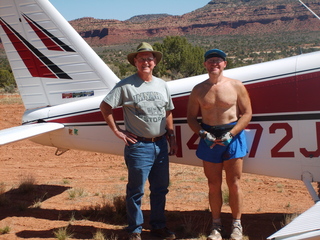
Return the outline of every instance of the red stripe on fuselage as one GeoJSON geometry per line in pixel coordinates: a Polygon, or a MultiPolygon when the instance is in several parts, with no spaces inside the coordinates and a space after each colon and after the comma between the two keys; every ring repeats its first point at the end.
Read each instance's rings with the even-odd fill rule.
{"type": "MultiPolygon", "coordinates": [[[[69,123],[82,123],[103,122],[105,121],[100,111],[97,112],[87,113],[75,115],[74,116],[64,117],[52,120],[52,121],[50,119],[50,122],[55,122],[66,124],[69,123]]],[[[123,115],[122,108],[118,108],[113,110],[114,112],[114,117],[116,121],[123,121],[123,115]]]]}
{"type": "Polygon", "coordinates": [[[320,110],[320,72],[315,72],[275,80],[271,80],[263,82],[254,83],[246,85],[251,98],[253,113],[256,114],[280,113],[295,112],[318,111],[320,110]]]}

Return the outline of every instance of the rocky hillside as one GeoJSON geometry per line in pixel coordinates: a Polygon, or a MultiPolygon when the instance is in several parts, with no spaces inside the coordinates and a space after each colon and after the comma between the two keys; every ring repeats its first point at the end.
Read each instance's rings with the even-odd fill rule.
{"type": "MultiPolygon", "coordinates": [[[[137,16],[125,21],[96,19],[92,18],[83,18],[71,21],[71,25],[92,45],[104,45],[121,44],[141,39],[160,38],[171,35],[181,35],[188,36],[192,35],[199,36],[230,35],[253,35],[269,33],[272,34],[286,32],[298,31],[309,32],[320,31],[320,21],[297,0],[212,0],[207,5],[192,12],[179,16],[164,15],[160,14],[156,15],[147,15],[137,16]]],[[[320,2],[316,0],[303,0],[313,11],[320,14],[320,2]]]]}

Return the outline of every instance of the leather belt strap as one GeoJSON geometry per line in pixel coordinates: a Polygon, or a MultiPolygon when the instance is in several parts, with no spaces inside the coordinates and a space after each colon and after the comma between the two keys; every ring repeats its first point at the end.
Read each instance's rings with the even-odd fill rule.
{"type": "Polygon", "coordinates": [[[207,126],[202,125],[203,129],[215,135],[215,137],[219,138],[225,133],[231,130],[234,126],[235,125],[229,124],[222,124],[224,125],[207,126]]]}
{"type": "Polygon", "coordinates": [[[138,135],[136,138],[138,141],[147,142],[155,142],[160,140],[164,135],[161,136],[152,138],[139,137],[138,135]]]}

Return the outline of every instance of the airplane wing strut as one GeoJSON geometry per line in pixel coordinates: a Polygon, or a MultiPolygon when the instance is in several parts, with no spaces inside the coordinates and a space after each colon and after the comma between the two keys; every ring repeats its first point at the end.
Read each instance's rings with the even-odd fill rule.
{"type": "Polygon", "coordinates": [[[313,187],[311,183],[313,182],[312,174],[309,172],[305,171],[302,175],[302,180],[304,183],[312,198],[315,203],[319,202],[320,200],[320,199],[317,193],[313,187]]]}

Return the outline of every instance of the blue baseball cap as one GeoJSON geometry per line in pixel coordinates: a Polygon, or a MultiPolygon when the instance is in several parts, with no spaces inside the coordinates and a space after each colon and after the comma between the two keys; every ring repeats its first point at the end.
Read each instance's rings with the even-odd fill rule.
{"type": "Polygon", "coordinates": [[[206,61],[210,58],[215,57],[219,57],[223,59],[225,62],[226,58],[226,52],[225,54],[222,50],[216,49],[211,49],[207,51],[204,55],[205,61],[206,61]]]}

